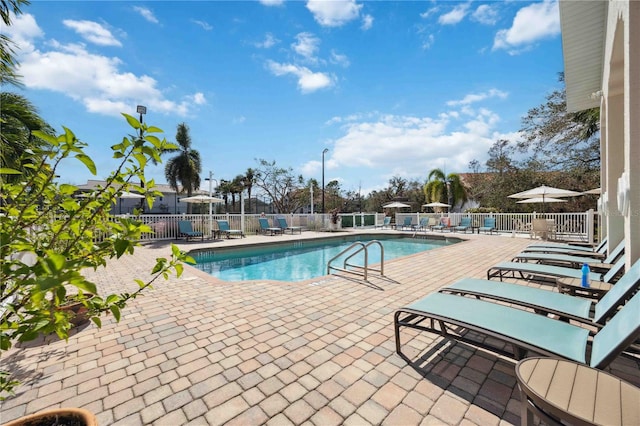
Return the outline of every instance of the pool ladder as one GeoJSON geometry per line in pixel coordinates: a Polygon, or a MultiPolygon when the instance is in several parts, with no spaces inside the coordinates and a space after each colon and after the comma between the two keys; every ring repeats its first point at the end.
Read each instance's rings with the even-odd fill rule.
{"type": "Polygon", "coordinates": [[[355,242],[335,256],[327,262],[327,274],[330,275],[332,270],[363,276],[364,281],[367,281],[368,277],[368,271],[370,270],[381,273],[379,274],[384,277],[384,248],[380,241],[374,240],[369,242],[365,243],[359,241],[355,242]],[[368,247],[373,244],[377,244],[380,248],[380,269],[375,269],[368,266],[368,247]],[[350,259],[358,254],[364,250],[364,266],[350,264],[348,263],[350,259]],[[334,266],[331,264],[339,258],[350,251],[354,252],[345,258],[342,267],[334,266]],[[354,270],[348,268],[348,267],[356,269],[354,270]]]}

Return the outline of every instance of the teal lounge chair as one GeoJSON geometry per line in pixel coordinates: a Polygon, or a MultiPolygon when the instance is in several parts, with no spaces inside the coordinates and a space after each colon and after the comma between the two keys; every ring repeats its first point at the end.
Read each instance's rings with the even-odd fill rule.
{"type": "Polygon", "coordinates": [[[196,238],[198,237],[203,238],[203,233],[198,231],[194,231],[192,227],[192,223],[186,220],[178,221],[179,231],[179,236],[184,237],[187,241],[191,238],[196,238]]]}
{"type": "Polygon", "coordinates": [[[521,360],[530,351],[546,356],[565,358],[600,369],[604,368],[640,336],[640,292],[636,293],[611,319],[590,338],[590,331],[584,327],[560,321],[520,309],[482,300],[437,292],[396,311],[394,317],[396,352],[406,360],[409,360],[401,351],[401,328],[406,327],[441,335],[446,338],[463,342],[475,347],[480,347],[505,356],[521,360]],[[503,344],[495,345],[496,341],[507,343],[506,348],[503,344]]]}
{"type": "Polygon", "coordinates": [[[285,218],[277,218],[278,223],[283,233],[286,233],[287,229],[293,236],[293,233],[297,231],[300,235],[302,231],[302,227],[296,226],[288,226],[287,222],[285,218]]]}
{"type": "Polygon", "coordinates": [[[612,265],[610,270],[605,273],[589,272],[590,287],[581,287],[580,284],[582,273],[580,269],[538,264],[517,262],[502,262],[492,267],[487,270],[487,279],[498,277],[502,282],[503,278],[521,279],[527,281],[532,281],[552,284],[557,286],[559,291],[564,293],[584,295],[584,296],[600,298],[610,289],[618,276],[624,269],[626,258],[622,257],[612,265]]]}
{"type": "Polygon", "coordinates": [[[483,226],[482,226],[478,228],[478,232],[482,232],[491,234],[495,231],[497,233],[496,225],[496,221],[495,218],[491,217],[486,217],[483,222],[483,226]]]}
{"type": "Polygon", "coordinates": [[[640,261],[639,259],[597,303],[588,299],[558,293],[539,288],[510,283],[470,278],[463,279],[440,290],[440,292],[467,295],[479,298],[495,300],[532,309],[536,312],[546,315],[551,314],[557,315],[562,319],[569,319],[599,327],[603,326],[610,317],[615,314],[618,307],[626,302],[640,287],[640,261]]]}
{"type": "Polygon", "coordinates": [[[225,234],[228,240],[232,236],[230,235],[239,236],[240,236],[240,238],[246,237],[245,236],[242,230],[236,229],[231,229],[228,221],[226,220],[216,220],[220,234],[225,234]]]}
{"type": "Polygon", "coordinates": [[[407,217],[409,216],[405,217],[404,218],[403,223],[400,227],[401,231],[402,230],[406,229],[404,228],[413,229],[412,217],[407,217]]]}
{"type": "Polygon", "coordinates": [[[605,253],[607,246],[607,237],[601,241],[599,245],[594,248],[589,246],[571,244],[549,243],[540,243],[531,244],[527,247],[529,248],[541,247],[546,248],[557,248],[568,249],[574,251],[596,252],[601,253],[605,253]]]}
{"type": "Polygon", "coordinates": [[[269,223],[267,218],[259,218],[260,230],[261,233],[266,235],[268,232],[270,236],[276,235],[282,235],[282,229],[278,227],[271,227],[269,223]]]}
{"type": "Polygon", "coordinates": [[[444,230],[450,229],[450,220],[448,217],[444,217],[442,218],[441,218],[438,224],[434,226],[430,227],[432,231],[437,230],[441,232],[444,232],[444,230]]]}
{"type": "Polygon", "coordinates": [[[560,266],[565,266],[573,268],[580,268],[585,262],[593,269],[607,271],[611,266],[624,252],[625,245],[623,240],[617,247],[613,249],[610,253],[604,260],[591,257],[566,254],[552,253],[526,252],[519,253],[512,260],[517,262],[528,261],[534,261],[543,264],[550,264],[560,266]]]}
{"type": "Polygon", "coordinates": [[[468,229],[469,230],[472,230],[471,222],[471,218],[469,217],[463,217],[460,222],[460,224],[454,227],[453,230],[457,232],[459,231],[462,232],[466,233],[468,229]]]}
{"type": "Polygon", "coordinates": [[[375,228],[380,228],[384,229],[385,228],[390,227],[391,219],[391,217],[390,216],[386,216],[385,218],[384,216],[383,223],[380,225],[376,225],[375,228]]]}
{"type": "Polygon", "coordinates": [[[429,226],[428,224],[429,220],[429,218],[423,217],[425,218],[421,218],[418,225],[414,226],[414,230],[418,231],[421,230],[427,230],[429,226]]]}

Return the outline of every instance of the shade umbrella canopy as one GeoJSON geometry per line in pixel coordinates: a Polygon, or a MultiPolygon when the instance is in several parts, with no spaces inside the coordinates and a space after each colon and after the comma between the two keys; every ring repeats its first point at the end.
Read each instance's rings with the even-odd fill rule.
{"type": "Polygon", "coordinates": [[[582,193],[583,194],[590,194],[597,195],[601,194],[601,188],[596,188],[589,190],[582,193]]]}
{"type": "Polygon", "coordinates": [[[525,199],[515,202],[518,203],[550,203],[563,202],[567,202],[567,200],[560,199],[551,197],[541,198],[543,197],[538,197],[534,198],[525,199]]]}
{"type": "Polygon", "coordinates": [[[439,202],[432,202],[430,203],[424,204],[423,207],[452,207],[448,204],[447,204],[439,202]]]}
{"type": "Polygon", "coordinates": [[[124,198],[131,199],[140,199],[145,198],[145,196],[140,194],[129,192],[122,192],[119,196],[118,194],[118,198],[121,198],[126,199],[124,198]]]}
{"type": "Polygon", "coordinates": [[[511,198],[529,199],[532,198],[541,197],[545,199],[548,197],[565,197],[576,196],[581,195],[581,193],[574,191],[551,187],[545,186],[543,185],[538,187],[525,191],[510,195],[508,196],[511,198]]]}
{"type": "Polygon", "coordinates": [[[384,208],[405,208],[410,207],[412,206],[403,203],[397,202],[393,202],[382,206],[384,208]]]}
{"type": "Polygon", "coordinates": [[[118,197],[120,199],[119,204],[119,214],[123,213],[122,212],[122,199],[142,199],[146,196],[139,194],[125,191],[119,194],[118,197]]]}
{"type": "Polygon", "coordinates": [[[224,202],[224,200],[220,198],[210,196],[206,195],[195,195],[197,196],[186,197],[179,200],[179,201],[183,202],[192,203],[209,204],[210,203],[220,203],[224,202]]]}

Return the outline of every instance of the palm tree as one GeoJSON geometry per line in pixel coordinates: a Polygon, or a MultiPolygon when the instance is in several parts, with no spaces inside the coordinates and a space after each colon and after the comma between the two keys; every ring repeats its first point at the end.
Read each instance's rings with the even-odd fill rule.
{"type": "Polygon", "coordinates": [[[243,185],[245,189],[246,189],[248,193],[249,207],[249,213],[251,213],[251,198],[252,188],[255,183],[255,172],[252,168],[248,168],[245,173],[244,177],[243,178],[243,185]]]}
{"type": "Polygon", "coordinates": [[[28,149],[44,146],[45,142],[33,136],[32,131],[39,130],[48,134],[54,135],[54,129],[40,117],[36,108],[28,99],[21,95],[8,92],[0,92],[0,121],[1,125],[0,136],[2,147],[0,151],[0,161],[1,167],[6,167],[20,170],[29,173],[30,168],[24,168],[20,161],[21,154],[28,149]]]}
{"type": "MultiPolygon", "coordinates": [[[[178,155],[168,160],[165,169],[165,176],[170,186],[178,193],[182,193],[187,192],[187,196],[191,196],[194,191],[198,190],[200,185],[201,161],[199,152],[191,148],[191,140],[188,126],[184,123],[177,125],[176,142],[180,147],[178,155]],[[183,189],[180,192],[179,183],[183,189]]],[[[191,205],[188,205],[188,211],[191,212],[191,205]]]]}
{"type": "Polygon", "coordinates": [[[221,194],[225,204],[225,212],[228,212],[228,201],[229,195],[231,192],[232,187],[231,186],[231,182],[228,181],[224,179],[221,179],[218,188],[218,192],[221,194]]]}
{"type": "Polygon", "coordinates": [[[461,182],[460,176],[454,172],[447,175],[440,169],[434,169],[429,172],[428,181],[423,188],[427,202],[438,202],[449,203],[453,207],[459,202],[462,204],[467,201],[467,196],[466,191],[461,182]]]}

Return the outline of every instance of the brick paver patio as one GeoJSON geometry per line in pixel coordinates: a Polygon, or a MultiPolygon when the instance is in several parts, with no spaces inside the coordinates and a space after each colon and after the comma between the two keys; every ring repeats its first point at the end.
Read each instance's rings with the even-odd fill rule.
{"type": "MultiPolygon", "coordinates": [[[[386,278],[370,277],[371,285],[333,275],[299,283],[267,282],[222,282],[188,266],[183,276],[160,282],[127,307],[119,324],[105,317],[102,330],[90,324],[64,342],[51,339],[21,345],[3,354],[2,365],[17,374],[23,382],[16,395],[2,403],[0,414],[2,422],[44,409],[62,406],[84,407],[97,414],[100,425],[264,424],[351,425],[379,424],[390,425],[492,425],[519,424],[520,405],[512,360],[425,333],[403,331],[403,352],[412,362],[408,363],[394,352],[393,311],[462,277],[485,277],[487,268],[521,250],[530,240],[505,236],[465,235],[467,241],[385,263],[386,278]]],[[[108,268],[93,275],[103,293],[135,290],[134,278],[146,278],[155,258],[168,255],[168,243],[158,242],[138,249],[134,255],[109,263],[108,268]]],[[[321,234],[306,231],[301,235],[281,237],[254,236],[236,241],[179,243],[185,249],[316,237],[321,234]]],[[[639,363],[619,357],[609,369],[620,377],[640,385],[639,363]]]]}

